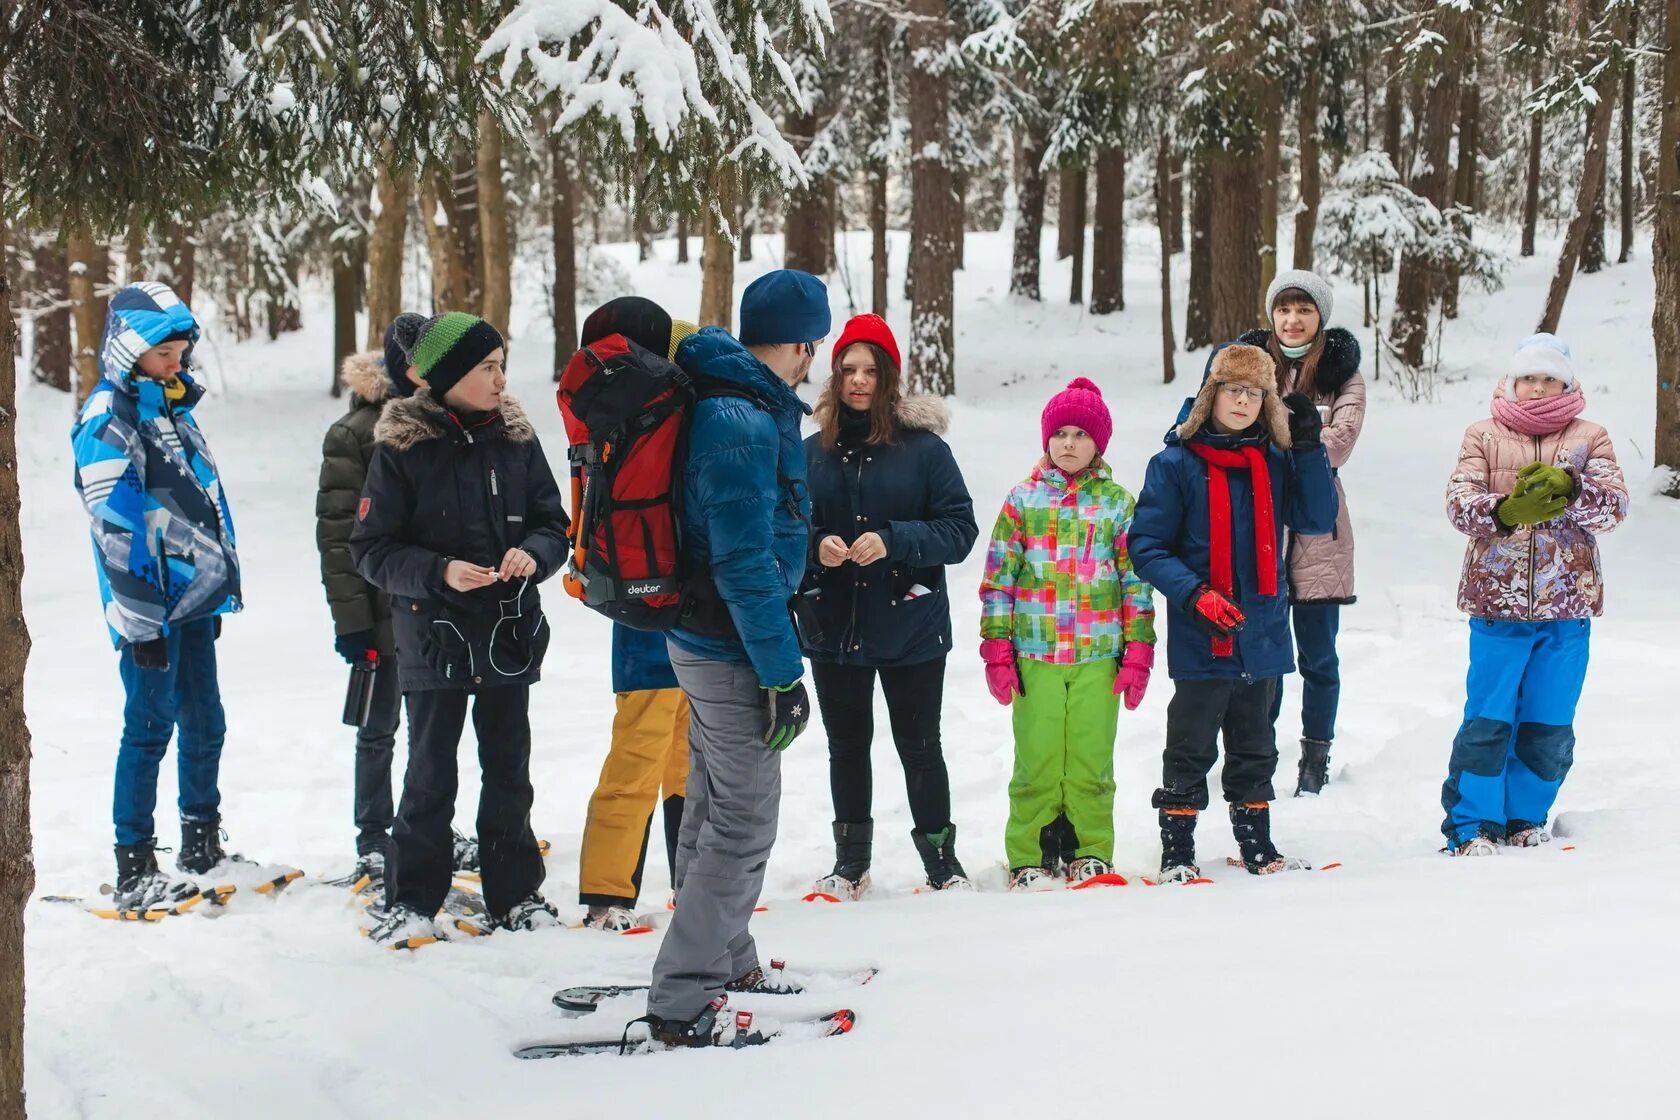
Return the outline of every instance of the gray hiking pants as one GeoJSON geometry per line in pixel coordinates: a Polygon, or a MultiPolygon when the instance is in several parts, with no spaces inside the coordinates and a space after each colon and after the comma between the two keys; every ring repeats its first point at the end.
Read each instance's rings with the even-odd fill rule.
{"type": "Polygon", "coordinates": [[[676,863],[677,905],[653,969],[648,1012],[670,1020],[692,1020],[733,979],[760,964],[748,925],[761,891],[766,864],[776,836],[781,788],[781,756],[764,745],[767,717],[763,693],[751,664],[704,660],[672,644],[668,647],[676,676],[691,705],[690,768],[676,863]]]}

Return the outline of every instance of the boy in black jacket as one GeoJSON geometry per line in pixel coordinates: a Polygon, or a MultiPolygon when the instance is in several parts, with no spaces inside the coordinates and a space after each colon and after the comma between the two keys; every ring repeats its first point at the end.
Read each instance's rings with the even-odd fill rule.
{"type": "Polygon", "coordinates": [[[410,732],[409,757],[387,871],[386,909],[370,936],[381,943],[405,944],[438,936],[434,919],[450,887],[457,751],[471,694],[482,775],[478,828],[485,903],[501,928],[526,929],[559,924],[556,912],[539,893],[545,870],[530,823],[528,688],[537,680],[549,633],[535,586],[563,564],[567,523],[560,492],[529,418],[505,390],[503,339],[486,321],[459,312],[428,321],[410,354],[423,384],[411,397],[388,402],[375,431],[376,446],[350,542],[358,569],[369,582],[388,592],[410,732]]]}

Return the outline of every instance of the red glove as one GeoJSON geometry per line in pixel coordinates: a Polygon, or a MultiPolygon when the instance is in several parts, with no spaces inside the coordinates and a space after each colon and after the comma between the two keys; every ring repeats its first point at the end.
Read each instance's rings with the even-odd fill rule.
{"type": "Polygon", "coordinates": [[[1192,617],[1220,638],[1227,638],[1243,628],[1246,618],[1240,610],[1221,594],[1203,584],[1192,603],[1192,617]]]}
{"type": "Polygon", "coordinates": [[[1114,695],[1123,697],[1125,707],[1129,711],[1137,709],[1143,700],[1149,681],[1154,658],[1153,645],[1142,642],[1131,642],[1126,644],[1114,686],[1114,695]]]}
{"type": "Polygon", "coordinates": [[[1015,695],[1024,695],[1019,676],[1013,644],[1008,639],[997,638],[982,640],[980,651],[985,664],[985,674],[988,688],[994,698],[1001,704],[1006,706],[1010,704],[1015,695]]]}

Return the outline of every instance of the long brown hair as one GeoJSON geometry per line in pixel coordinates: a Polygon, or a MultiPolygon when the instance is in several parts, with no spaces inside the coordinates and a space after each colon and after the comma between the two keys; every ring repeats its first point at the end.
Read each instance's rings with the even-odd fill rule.
{"type": "MultiPolygon", "coordinates": [[[[1274,322],[1269,328],[1270,337],[1267,348],[1274,361],[1279,394],[1283,394],[1283,379],[1285,372],[1293,362],[1299,361],[1300,371],[1292,390],[1312,398],[1316,396],[1316,371],[1326,348],[1326,329],[1321,313],[1319,328],[1306,355],[1299,359],[1290,359],[1283,353],[1274,322]]],[[[1279,293],[1272,307],[1287,300],[1301,300],[1313,302],[1304,290],[1291,288],[1279,293]]]]}
{"type": "MultiPolygon", "coordinates": [[[[846,353],[858,346],[866,346],[874,358],[877,380],[869,410],[870,430],[865,442],[871,446],[895,442],[898,426],[896,414],[900,398],[900,369],[883,348],[873,342],[859,341],[848,345],[846,353]]],[[[842,377],[840,367],[844,353],[834,353],[832,360],[832,373],[814,410],[819,427],[820,444],[828,451],[837,447],[841,411],[845,406],[841,398],[842,377]]]]}

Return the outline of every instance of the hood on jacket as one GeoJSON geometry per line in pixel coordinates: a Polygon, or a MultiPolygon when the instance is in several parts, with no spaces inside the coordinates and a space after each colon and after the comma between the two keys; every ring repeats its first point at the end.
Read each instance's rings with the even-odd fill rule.
{"type": "MultiPolygon", "coordinates": [[[[1361,346],[1356,336],[1343,327],[1331,327],[1325,330],[1325,349],[1319,360],[1315,376],[1316,386],[1319,391],[1333,395],[1337,394],[1359,369],[1362,358],[1361,346]]],[[[1261,327],[1247,331],[1234,341],[1268,350],[1274,332],[1261,327]]]]}
{"type": "Polygon", "coordinates": [[[722,328],[713,326],[703,329],[683,340],[676,350],[675,361],[682,369],[694,375],[730,383],[752,391],[768,406],[796,410],[799,415],[809,415],[811,410],[786,383],[722,328]]]}
{"type": "Polygon", "coordinates": [[[199,327],[190,310],[167,285],[154,282],[140,282],[123,287],[111,299],[98,358],[101,375],[114,382],[130,384],[138,357],[174,334],[188,334],[188,345],[182,360],[183,371],[189,368],[192,355],[200,334],[199,327]]]}
{"type": "MultiPolygon", "coordinates": [[[[895,408],[895,418],[899,426],[906,430],[924,431],[943,436],[948,430],[950,417],[949,409],[943,398],[931,395],[915,395],[900,398],[895,408]]],[[[823,422],[829,409],[829,397],[825,394],[813,411],[813,415],[819,424],[823,422]]]]}
{"type": "MultiPolygon", "coordinates": [[[[376,442],[388,445],[398,450],[406,450],[429,440],[455,437],[462,429],[453,412],[433,398],[428,388],[421,386],[410,397],[388,399],[375,427],[374,436],[376,442]]],[[[516,398],[504,393],[501,400],[498,437],[517,444],[536,439],[536,431],[526,412],[516,398]]]]}
{"type": "Polygon", "coordinates": [[[394,387],[384,365],[383,355],[376,350],[348,355],[341,364],[340,383],[364,404],[378,405],[395,395],[394,387]]]}
{"type": "Polygon", "coordinates": [[[1274,362],[1265,350],[1249,344],[1231,343],[1217,348],[1208,364],[1201,387],[1184,419],[1177,425],[1176,432],[1181,440],[1188,441],[1201,432],[1211,419],[1215,395],[1220,385],[1226,383],[1241,385],[1264,390],[1259,421],[1277,446],[1285,450],[1291,447],[1287,410],[1280,398],[1274,362]]]}

